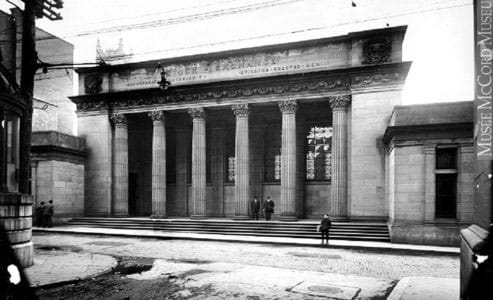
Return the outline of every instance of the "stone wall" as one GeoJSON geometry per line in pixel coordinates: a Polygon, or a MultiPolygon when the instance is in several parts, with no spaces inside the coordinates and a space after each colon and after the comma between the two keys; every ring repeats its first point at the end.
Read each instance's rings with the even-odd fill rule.
{"type": "Polygon", "coordinates": [[[109,216],[111,213],[112,189],[112,130],[107,111],[102,113],[89,115],[78,115],[79,136],[85,138],[86,144],[88,149],[87,153],[85,173],[85,215],[90,216],[109,216]]]}
{"type": "Polygon", "coordinates": [[[367,218],[387,219],[387,205],[385,201],[385,162],[384,147],[382,143],[382,138],[389,121],[394,106],[400,102],[401,95],[401,91],[396,90],[394,91],[379,91],[355,93],[352,96],[350,122],[351,126],[349,134],[349,160],[350,196],[348,205],[349,215],[350,219],[367,218]]]}
{"type": "Polygon", "coordinates": [[[35,206],[53,199],[55,207],[54,223],[62,222],[66,219],[75,216],[82,216],[84,213],[84,187],[85,173],[84,169],[85,161],[85,141],[81,138],[54,131],[33,132],[31,153],[32,159],[32,185],[31,189],[34,198],[35,206]]]}

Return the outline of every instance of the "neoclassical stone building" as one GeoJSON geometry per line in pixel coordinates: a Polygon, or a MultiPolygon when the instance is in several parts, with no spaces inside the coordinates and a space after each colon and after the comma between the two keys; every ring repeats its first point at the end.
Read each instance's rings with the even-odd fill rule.
{"type": "Polygon", "coordinates": [[[249,201],[255,196],[262,200],[271,195],[276,204],[275,214],[281,221],[320,217],[324,212],[339,220],[391,220],[396,210],[389,208],[397,202],[391,195],[389,176],[389,156],[395,147],[390,133],[385,134],[395,107],[401,104],[401,93],[411,62],[402,61],[402,43],[406,30],[404,26],[352,33],[342,36],[277,45],[136,63],[79,69],[79,95],[70,98],[77,104],[79,133],[86,141],[88,152],[86,167],[85,213],[89,216],[136,216],[205,218],[210,217],[249,218],[249,201]],[[160,89],[162,70],[171,84],[167,89],[160,89]]]}

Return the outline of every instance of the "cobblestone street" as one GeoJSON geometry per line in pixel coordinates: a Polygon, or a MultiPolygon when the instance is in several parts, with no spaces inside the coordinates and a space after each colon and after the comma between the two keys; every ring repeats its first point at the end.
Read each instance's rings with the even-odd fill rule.
{"type": "MultiPolygon", "coordinates": [[[[445,280],[454,286],[459,274],[459,259],[457,255],[431,254],[416,251],[356,250],[337,248],[325,248],[203,241],[144,239],[138,238],[36,233],[33,238],[35,248],[47,255],[46,249],[55,249],[82,253],[112,256],[120,262],[112,273],[93,279],[58,287],[40,289],[40,299],[81,299],[102,298],[121,299],[127,297],[134,299],[168,298],[173,299],[227,299],[231,298],[252,299],[316,299],[336,294],[335,299],[386,299],[399,281],[404,278],[420,278],[426,282],[425,277],[435,280],[445,280]]],[[[439,290],[432,286],[431,291],[439,290]]]]}
{"type": "Polygon", "coordinates": [[[322,248],[263,245],[252,244],[177,240],[167,240],[109,237],[54,235],[36,234],[32,241],[38,245],[63,246],[76,246],[90,252],[115,256],[126,256],[156,258],[171,260],[190,260],[235,263],[242,264],[315,271],[351,275],[367,276],[390,279],[398,279],[408,276],[425,276],[459,278],[459,257],[455,255],[436,255],[399,252],[371,251],[322,248]]]}

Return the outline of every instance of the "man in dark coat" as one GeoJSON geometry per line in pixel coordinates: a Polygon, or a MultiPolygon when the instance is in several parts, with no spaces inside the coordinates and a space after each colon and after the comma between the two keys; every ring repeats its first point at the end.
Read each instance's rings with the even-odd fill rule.
{"type": "Polygon", "coordinates": [[[263,210],[264,210],[266,220],[270,220],[271,218],[271,214],[274,213],[274,207],[275,205],[270,196],[268,196],[266,202],[264,202],[263,210]]]}
{"type": "Polygon", "coordinates": [[[37,206],[35,210],[35,214],[34,225],[39,227],[43,227],[44,222],[43,217],[43,213],[45,205],[45,203],[46,202],[42,201],[39,206],[37,206]]]}
{"type": "Polygon", "coordinates": [[[253,219],[258,220],[259,213],[260,209],[260,203],[257,198],[258,197],[254,197],[251,203],[251,207],[252,217],[253,219]]]}
{"type": "Polygon", "coordinates": [[[321,239],[322,239],[321,244],[323,247],[324,243],[324,237],[327,247],[329,243],[329,233],[331,225],[331,221],[328,215],[326,214],[324,214],[321,221],[320,225],[321,239]]]}
{"type": "Polygon", "coordinates": [[[54,213],[54,211],[53,200],[49,200],[48,203],[49,204],[45,206],[43,210],[43,227],[52,227],[52,217],[54,213]]]}

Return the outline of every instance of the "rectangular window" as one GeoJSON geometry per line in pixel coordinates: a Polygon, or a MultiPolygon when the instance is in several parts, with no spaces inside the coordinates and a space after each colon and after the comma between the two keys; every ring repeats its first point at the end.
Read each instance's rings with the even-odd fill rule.
{"type": "Polygon", "coordinates": [[[437,218],[456,218],[456,209],[457,203],[456,199],[457,189],[457,148],[436,148],[435,193],[435,213],[437,218]]]}
{"type": "Polygon", "coordinates": [[[333,129],[325,123],[309,124],[306,130],[306,142],[305,146],[306,152],[305,151],[306,164],[305,179],[308,181],[330,181],[331,179],[332,161],[331,148],[333,129]]]}
{"type": "Polygon", "coordinates": [[[264,167],[265,165],[264,173],[264,177],[266,182],[276,182],[280,181],[281,177],[281,127],[277,124],[270,126],[266,127],[265,135],[264,150],[264,167]]]}

